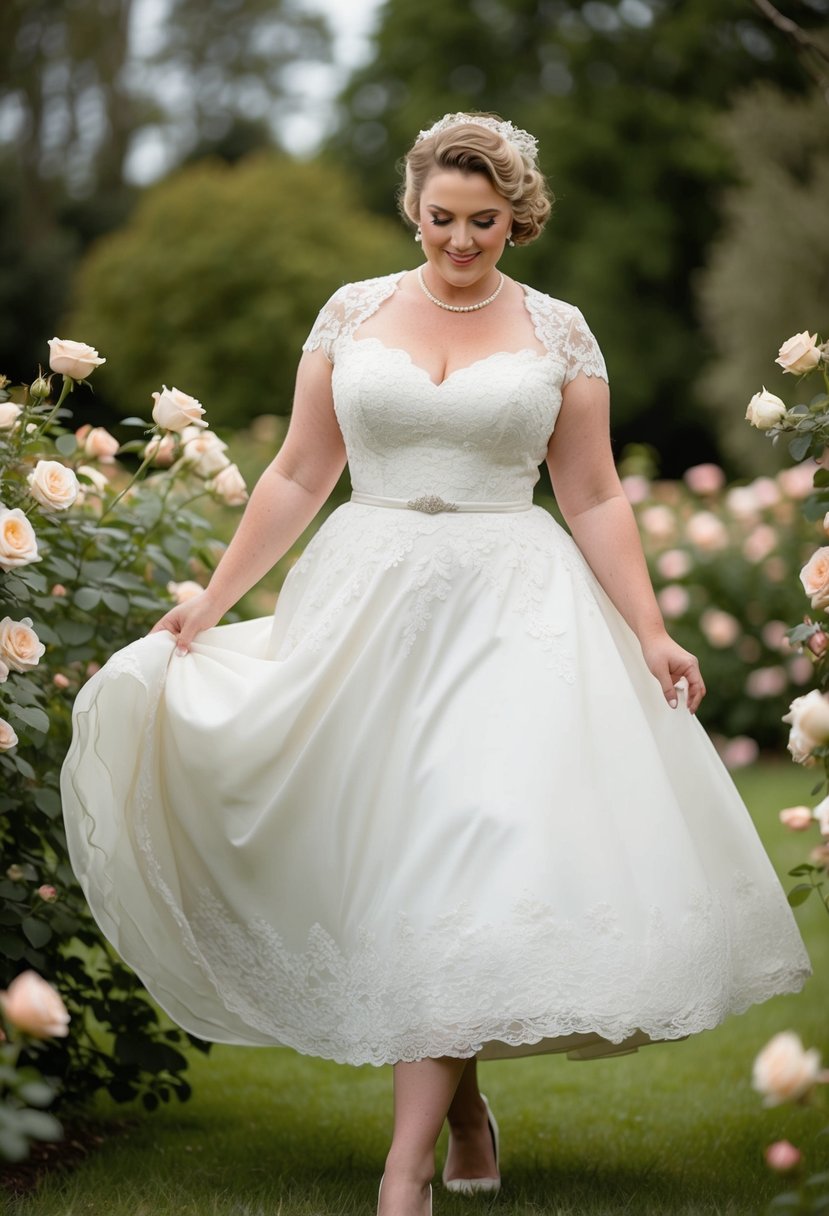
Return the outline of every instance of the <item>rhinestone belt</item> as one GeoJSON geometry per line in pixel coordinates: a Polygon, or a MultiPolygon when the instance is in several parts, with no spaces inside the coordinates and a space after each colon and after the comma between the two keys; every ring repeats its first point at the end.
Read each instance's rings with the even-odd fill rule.
{"type": "Polygon", "coordinates": [[[414,510],[430,514],[445,512],[513,512],[529,510],[533,505],[532,500],[492,501],[468,501],[450,502],[435,494],[427,494],[411,499],[402,499],[369,494],[353,490],[350,501],[360,504],[414,510]]]}

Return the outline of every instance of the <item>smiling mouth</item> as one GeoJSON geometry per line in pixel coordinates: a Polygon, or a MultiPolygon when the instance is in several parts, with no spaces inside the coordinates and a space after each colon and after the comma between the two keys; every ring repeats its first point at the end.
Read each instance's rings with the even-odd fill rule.
{"type": "Polygon", "coordinates": [[[458,255],[447,251],[447,257],[455,263],[459,265],[467,265],[477,258],[478,254],[477,252],[467,255],[458,255]]]}

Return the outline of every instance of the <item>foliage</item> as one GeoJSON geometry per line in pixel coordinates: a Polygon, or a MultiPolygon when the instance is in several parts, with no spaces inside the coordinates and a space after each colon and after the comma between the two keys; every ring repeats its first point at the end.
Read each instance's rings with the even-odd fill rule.
{"type": "Polygon", "coordinates": [[[746,384],[763,382],[774,394],[784,391],[783,371],[770,365],[764,351],[777,348],[788,330],[804,328],[812,317],[825,317],[829,262],[829,232],[824,218],[829,194],[829,108],[821,95],[793,99],[766,85],[743,95],[719,125],[738,167],[739,181],[726,192],[725,222],[700,283],[700,299],[715,357],[702,380],[700,399],[712,411],[723,446],[742,466],[757,471],[779,468],[783,457],[754,443],[730,405],[741,398],[746,384]]]}
{"type": "Polygon", "coordinates": [[[113,357],[95,382],[126,413],[131,395],[149,393],[157,374],[168,384],[187,383],[195,395],[209,397],[214,421],[239,425],[262,413],[289,412],[298,352],[323,301],[344,282],[402,269],[414,255],[413,244],[396,225],[367,215],[359,206],[353,188],[340,172],[321,163],[301,164],[273,154],[260,154],[232,166],[204,161],[146,193],[127,227],[98,243],[86,260],[79,275],[71,324],[75,332],[94,332],[113,357]]]}
{"type": "MultiPolygon", "coordinates": [[[[708,352],[697,322],[693,280],[719,227],[718,193],[733,177],[733,161],[713,123],[737,91],[761,77],[798,93],[807,83],[786,48],[745,0],[698,0],[694,5],[633,0],[618,3],[479,0],[468,7],[427,0],[415,7],[403,0],[391,0],[383,6],[372,58],[352,76],[342,96],[340,129],[331,144],[339,156],[360,171],[364,198],[379,212],[390,213],[396,182],[394,166],[417,132],[445,112],[472,108],[498,111],[540,137],[541,162],[560,198],[548,232],[536,245],[510,253],[503,264],[512,275],[582,307],[607,355],[614,396],[614,429],[619,446],[644,439],[658,447],[667,477],[715,452],[712,417],[699,408],[693,382],[708,352]]],[[[829,7],[821,0],[803,19],[816,25],[829,7]]]]}
{"type": "Polygon", "coordinates": [[[129,419],[124,425],[150,429],[155,438],[149,447],[144,437],[119,442],[102,431],[69,430],[70,410],[63,404],[75,382],[64,374],[61,396],[51,404],[49,379],[41,377],[28,390],[0,390],[0,566],[5,571],[0,588],[0,851],[6,867],[0,886],[0,987],[27,968],[52,981],[70,1011],[72,1031],[66,1039],[40,1044],[36,1060],[24,1049],[20,1066],[38,1067],[52,1086],[59,1082],[63,1100],[79,1101],[102,1087],[118,1102],[140,1096],[149,1110],[175,1093],[182,1099],[189,1096],[182,1042],[205,1045],[162,1022],[135,975],[122,964],[94,924],[68,859],[59,798],[59,770],[71,736],[71,701],[80,684],[118,648],[147,631],[171,605],[178,572],[204,573],[214,566],[220,551],[192,502],[209,492],[220,493],[216,470],[232,468],[220,442],[207,431],[198,429],[199,459],[190,451],[188,431],[162,436],[141,419],[129,419]],[[135,463],[136,452],[144,458],[131,478],[119,458],[135,463]],[[38,473],[51,468],[58,482],[46,484],[38,473]],[[168,459],[169,468],[152,468],[155,459],[168,459]]]}

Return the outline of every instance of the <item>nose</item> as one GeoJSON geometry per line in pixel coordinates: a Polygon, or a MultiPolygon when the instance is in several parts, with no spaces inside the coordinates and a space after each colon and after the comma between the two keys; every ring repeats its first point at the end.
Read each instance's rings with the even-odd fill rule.
{"type": "Polygon", "coordinates": [[[456,225],[453,229],[451,240],[451,245],[454,250],[461,254],[471,248],[474,243],[473,235],[470,229],[462,225],[456,225]]]}

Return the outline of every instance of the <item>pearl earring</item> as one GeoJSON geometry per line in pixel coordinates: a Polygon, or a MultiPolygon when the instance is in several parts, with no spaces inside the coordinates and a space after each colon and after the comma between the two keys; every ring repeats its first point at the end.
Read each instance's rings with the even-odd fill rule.
{"type": "Polygon", "coordinates": [[[422,232],[421,227],[419,224],[414,235],[415,242],[422,242],[422,232]]]}
{"type": "Polygon", "coordinates": [[[507,242],[510,247],[515,247],[515,243],[512,237],[512,230],[507,234],[507,242]]]}

